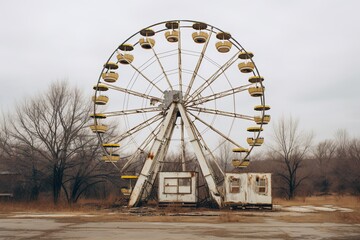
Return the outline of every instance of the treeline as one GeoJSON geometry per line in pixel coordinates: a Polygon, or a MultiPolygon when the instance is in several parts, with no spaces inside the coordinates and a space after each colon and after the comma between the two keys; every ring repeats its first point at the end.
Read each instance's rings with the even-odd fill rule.
{"type": "Polygon", "coordinates": [[[88,126],[91,109],[91,100],[82,95],[80,90],[72,87],[66,82],[58,82],[51,85],[48,91],[25,101],[19,105],[7,116],[3,116],[1,123],[0,138],[0,192],[12,192],[14,199],[37,200],[40,194],[50,195],[56,205],[61,199],[65,199],[70,203],[76,202],[81,196],[86,195],[99,198],[108,196],[109,192],[113,192],[111,182],[119,181],[119,172],[100,161],[101,153],[96,135],[91,133],[88,126]]]}
{"type": "Polygon", "coordinates": [[[274,196],[283,197],[290,199],[296,196],[305,196],[334,194],[341,195],[347,194],[356,195],[360,195],[360,138],[351,138],[346,130],[338,130],[333,139],[329,139],[313,144],[311,140],[311,136],[304,137],[304,133],[297,129],[297,121],[290,119],[280,121],[275,129],[275,137],[278,133],[278,142],[275,140],[273,145],[269,147],[270,149],[267,153],[257,157],[257,161],[253,161],[246,171],[271,172],[273,177],[273,190],[274,196]],[[286,132],[279,131],[279,127],[286,127],[286,132]],[[296,131],[290,131],[291,127],[296,126],[296,131]]]}
{"type": "MultiPolygon", "coordinates": [[[[12,191],[15,199],[28,200],[37,200],[42,194],[52,198],[55,204],[61,200],[65,200],[70,203],[75,203],[82,197],[102,199],[110,196],[121,197],[120,188],[128,184],[120,179],[119,172],[121,166],[105,163],[98,160],[103,156],[96,135],[91,133],[89,126],[89,116],[92,110],[92,105],[90,100],[82,95],[80,90],[71,86],[66,82],[58,82],[51,85],[48,91],[25,101],[19,105],[7,116],[3,116],[0,126],[0,193],[12,191]]],[[[350,138],[346,131],[340,130],[333,139],[326,140],[319,143],[313,143],[312,134],[302,131],[299,127],[298,121],[291,118],[280,120],[272,124],[274,131],[274,136],[272,140],[268,140],[268,151],[264,154],[252,157],[250,166],[244,170],[240,169],[234,169],[231,165],[231,161],[234,157],[231,153],[231,146],[225,144],[218,153],[218,163],[213,166],[218,181],[222,182],[222,178],[217,166],[226,172],[273,172],[273,196],[291,198],[297,195],[303,196],[325,194],[351,194],[360,195],[360,138],[350,138]]],[[[180,155],[173,154],[168,160],[175,162],[164,168],[172,171],[181,170],[180,155]]],[[[187,155],[187,162],[193,166],[192,170],[200,171],[193,155],[187,155]]],[[[115,133],[110,131],[105,134],[104,139],[111,138],[115,133]]],[[[206,196],[205,182],[200,178],[201,186],[206,196]]],[[[139,164],[139,172],[141,167],[141,159],[139,164]]],[[[115,125],[109,129],[116,129],[115,125]]]]}

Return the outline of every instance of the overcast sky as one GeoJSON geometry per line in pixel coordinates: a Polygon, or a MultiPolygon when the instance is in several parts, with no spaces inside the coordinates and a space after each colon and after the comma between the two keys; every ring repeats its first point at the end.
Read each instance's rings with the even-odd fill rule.
{"type": "Polygon", "coordinates": [[[93,85],[97,80],[103,64],[116,46],[138,30],[158,22],[176,19],[186,19],[203,21],[229,32],[247,49],[255,53],[255,61],[261,73],[266,79],[266,99],[268,104],[272,106],[271,112],[273,123],[283,116],[292,116],[299,119],[301,129],[314,131],[317,140],[332,138],[337,129],[347,129],[352,137],[360,137],[360,97],[359,92],[360,82],[360,0],[310,0],[292,1],[288,0],[204,1],[185,0],[177,1],[154,0],[150,1],[70,0],[55,1],[47,0],[0,0],[0,79],[1,83],[0,108],[5,112],[12,109],[16,103],[45,90],[51,82],[61,79],[68,79],[89,94],[93,85]]]}

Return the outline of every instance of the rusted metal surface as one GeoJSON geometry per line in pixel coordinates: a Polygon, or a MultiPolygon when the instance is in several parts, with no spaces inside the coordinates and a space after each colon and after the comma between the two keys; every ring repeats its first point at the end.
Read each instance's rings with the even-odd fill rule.
{"type": "Polygon", "coordinates": [[[159,204],[164,203],[192,203],[196,204],[198,201],[197,181],[198,173],[196,172],[159,172],[159,183],[158,194],[159,204]]]}
{"type": "Polygon", "coordinates": [[[225,173],[225,194],[224,199],[225,205],[230,206],[267,206],[272,207],[271,178],[271,173],[225,173]]]}

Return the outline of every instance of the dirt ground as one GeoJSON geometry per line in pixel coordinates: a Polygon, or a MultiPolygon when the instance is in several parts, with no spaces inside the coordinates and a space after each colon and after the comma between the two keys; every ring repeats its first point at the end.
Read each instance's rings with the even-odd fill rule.
{"type": "Polygon", "coordinates": [[[249,210],[209,209],[193,208],[169,208],[145,207],[129,209],[125,207],[108,204],[102,204],[86,202],[70,207],[56,207],[44,204],[38,204],[0,203],[0,239],[196,239],[310,239],[360,239],[360,199],[355,197],[341,197],[328,196],[324,197],[301,198],[291,201],[273,199],[274,207],[273,211],[249,210]]]}

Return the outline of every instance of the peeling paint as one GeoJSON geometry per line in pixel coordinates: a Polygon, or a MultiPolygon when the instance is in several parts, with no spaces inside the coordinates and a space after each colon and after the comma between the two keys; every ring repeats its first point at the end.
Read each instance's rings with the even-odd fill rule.
{"type": "Polygon", "coordinates": [[[225,173],[225,194],[224,199],[225,205],[230,205],[234,206],[239,205],[248,205],[246,204],[255,205],[272,205],[271,184],[271,173],[225,173]],[[239,191],[236,190],[233,185],[234,179],[239,179],[240,184],[239,191]]]}

